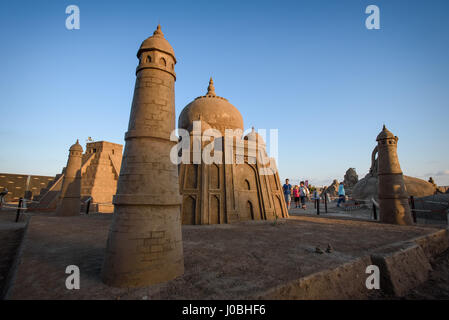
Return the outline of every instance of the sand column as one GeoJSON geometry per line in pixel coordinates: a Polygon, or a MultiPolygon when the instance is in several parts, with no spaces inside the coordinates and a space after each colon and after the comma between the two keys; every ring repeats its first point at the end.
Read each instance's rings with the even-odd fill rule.
{"type": "Polygon", "coordinates": [[[70,147],[69,152],[69,156],[63,179],[59,202],[58,205],[56,214],[59,216],[75,216],[80,214],[81,204],[81,169],[83,148],[82,147],[77,140],[75,144],[70,147]]]}
{"type": "Polygon", "coordinates": [[[136,71],[137,76],[129,123],[128,131],[125,135],[126,142],[116,194],[114,198],[114,213],[109,235],[106,254],[102,272],[103,281],[109,285],[121,287],[132,287],[145,286],[170,280],[184,273],[180,212],[181,199],[179,187],[177,166],[170,161],[170,150],[177,143],[170,141],[170,134],[175,128],[175,115],[174,84],[175,80],[174,65],[176,61],[173,50],[164,37],[159,26],[152,36],[143,42],[138,52],[139,64],[136,71]]]}
{"type": "Polygon", "coordinates": [[[407,194],[403,177],[397,154],[397,145],[398,137],[394,136],[384,125],[382,132],[377,136],[378,148],[378,194],[380,209],[380,219],[382,222],[402,225],[412,225],[411,213],[408,201],[408,194],[407,194]]]}

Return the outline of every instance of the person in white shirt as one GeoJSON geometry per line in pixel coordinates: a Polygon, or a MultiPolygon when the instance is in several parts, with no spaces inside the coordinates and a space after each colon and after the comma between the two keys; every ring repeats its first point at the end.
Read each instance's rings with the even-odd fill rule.
{"type": "Polygon", "coordinates": [[[304,181],[301,181],[300,184],[300,196],[302,208],[305,210],[306,208],[306,203],[305,205],[306,199],[310,193],[307,187],[305,186],[304,181]]]}

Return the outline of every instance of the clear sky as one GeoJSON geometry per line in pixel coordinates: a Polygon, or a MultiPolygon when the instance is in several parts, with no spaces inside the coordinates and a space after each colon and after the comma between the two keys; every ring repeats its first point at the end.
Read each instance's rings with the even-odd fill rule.
{"type": "Polygon", "coordinates": [[[225,97],[241,111],[246,128],[279,129],[279,167],[281,179],[307,179],[314,184],[328,184],[334,179],[342,179],[348,167],[355,167],[360,179],[368,172],[371,152],[376,143],[375,139],[384,124],[399,137],[398,152],[404,174],[427,179],[431,175],[439,185],[449,185],[449,1],[350,0],[266,1],[54,1],[2,1],[0,5],[0,138],[0,172],[54,175],[65,166],[69,147],[78,137],[84,146],[87,137],[124,144],[135,80],[136,53],[142,41],[152,34],[159,21],[177,56],[176,115],[197,96],[205,94],[209,77],[213,76],[217,95],[225,97]],[[380,30],[367,30],[365,9],[370,3],[380,7],[380,30]],[[80,30],[67,30],[65,8],[72,3],[80,8],[80,30]]]}

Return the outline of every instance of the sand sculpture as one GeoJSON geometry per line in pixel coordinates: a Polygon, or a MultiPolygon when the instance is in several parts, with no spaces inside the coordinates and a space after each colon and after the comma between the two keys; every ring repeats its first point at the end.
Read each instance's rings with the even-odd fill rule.
{"type": "Polygon", "coordinates": [[[393,135],[384,125],[383,129],[377,137],[378,146],[378,195],[380,211],[380,219],[382,222],[402,225],[409,225],[413,224],[410,207],[408,201],[408,194],[405,185],[402,171],[399,162],[397,154],[397,147],[398,137],[393,135]]]}
{"type": "MultiPolygon", "coordinates": [[[[352,198],[354,199],[370,201],[372,199],[378,200],[378,161],[377,157],[378,151],[378,145],[373,150],[371,156],[371,166],[368,174],[364,178],[360,179],[352,189],[352,198]]],[[[419,197],[423,197],[435,194],[436,190],[435,186],[424,180],[404,175],[403,177],[406,190],[409,196],[419,197]]]]}
{"type": "Polygon", "coordinates": [[[81,169],[83,149],[78,140],[69,148],[69,155],[62,183],[61,191],[59,195],[59,202],[57,208],[56,215],[61,216],[74,216],[80,214],[81,200],[81,169]]]}
{"type": "Polygon", "coordinates": [[[175,127],[175,91],[174,85],[176,78],[174,67],[176,60],[173,48],[164,37],[159,25],[154,34],[143,42],[138,51],[139,64],[136,71],[136,81],[128,129],[125,138],[126,143],[114,203],[114,213],[108,239],[105,259],[102,271],[103,281],[108,285],[120,287],[140,287],[167,281],[183,274],[184,270],[180,209],[182,200],[179,191],[178,168],[170,159],[170,151],[176,143],[170,140],[170,136],[175,127]]]}
{"type": "Polygon", "coordinates": [[[266,150],[264,139],[254,129],[243,137],[243,119],[238,109],[229,103],[227,99],[216,95],[214,84],[211,77],[206,95],[198,97],[184,108],[179,117],[179,128],[187,130],[190,138],[189,163],[181,162],[180,167],[180,190],[183,196],[182,217],[182,224],[219,224],[250,220],[270,220],[289,216],[282,192],[282,188],[274,159],[269,159],[266,150]],[[210,163],[203,161],[194,161],[196,155],[200,157],[209,147],[213,147],[214,162],[210,163]],[[236,135],[231,139],[225,139],[226,130],[231,130],[236,135]],[[194,144],[195,139],[200,139],[200,147],[195,149],[194,144]],[[241,158],[240,164],[237,158],[241,158]]]}
{"type": "Polygon", "coordinates": [[[358,176],[355,170],[355,168],[349,168],[346,172],[344,176],[344,184],[345,190],[347,195],[351,195],[352,192],[352,188],[355,186],[358,181],[358,176]]]}

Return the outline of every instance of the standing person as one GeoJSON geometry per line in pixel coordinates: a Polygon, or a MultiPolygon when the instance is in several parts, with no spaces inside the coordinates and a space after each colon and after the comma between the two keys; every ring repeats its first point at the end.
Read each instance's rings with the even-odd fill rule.
{"type": "Polygon", "coordinates": [[[306,206],[305,201],[309,194],[310,193],[308,189],[304,184],[304,181],[301,181],[300,184],[300,194],[301,204],[303,209],[306,210],[306,206]]]}
{"type": "Polygon", "coordinates": [[[299,207],[300,199],[300,190],[298,185],[295,185],[294,189],[293,187],[293,194],[295,202],[295,208],[298,208],[299,207]]]}
{"type": "Polygon", "coordinates": [[[321,197],[325,200],[323,201],[327,201],[329,204],[331,201],[329,195],[327,191],[327,186],[324,186],[322,190],[321,197]]]}
{"type": "Polygon", "coordinates": [[[340,182],[338,190],[338,194],[339,198],[337,203],[337,207],[340,207],[340,203],[343,202],[344,204],[345,200],[345,191],[343,182],[340,182]]]}
{"type": "Polygon", "coordinates": [[[283,189],[285,200],[287,205],[287,209],[290,209],[291,199],[291,195],[292,187],[289,183],[289,179],[286,179],[285,182],[284,186],[283,184],[283,189]]]}
{"type": "Polygon", "coordinates": [[[5,187],[1,193],[0,191],[0,207],[5,203],[4,199],[8,193],[9,192],[7,188],[5,187]]]}
{"type": "Polygon", "coordinates": [[[316,202],[316,200],[320,200],[320,194],[318,190],[319,189],[315,189],[313,193],[313,198],[316,202]]]}

